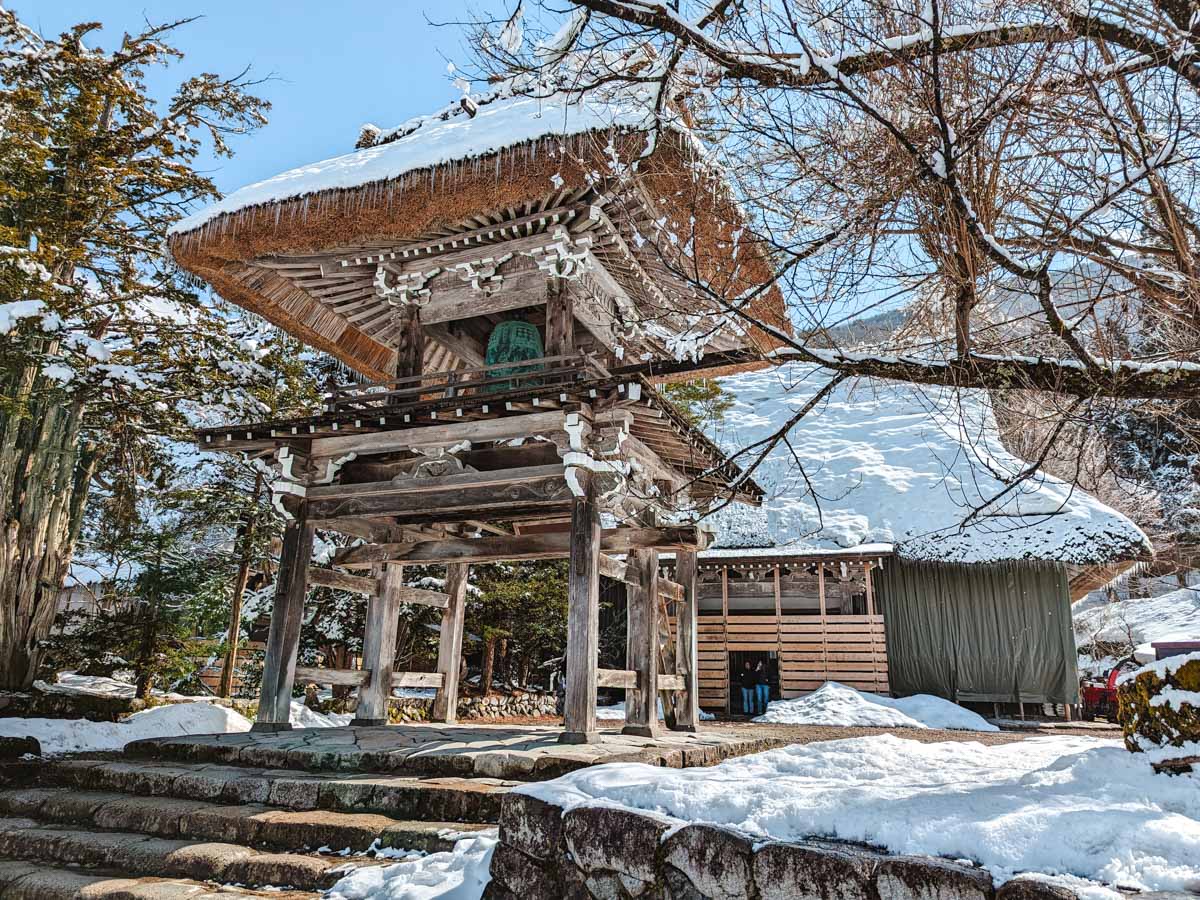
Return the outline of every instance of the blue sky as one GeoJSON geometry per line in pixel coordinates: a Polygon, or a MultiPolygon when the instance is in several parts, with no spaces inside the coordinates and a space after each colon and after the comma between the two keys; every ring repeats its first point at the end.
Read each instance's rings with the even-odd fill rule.
{"type": "Polygon", "coordinates": [[[430,23],[469,19],[472,8],[499,15],[512,4],[504,0],[395,0],[391,2],[238,0],[11,0],[7,3],[29,26],[51,36],[78,22],[101,21],[106,29],[90,45],[112,49],[126,31],[140,30],[148,19],[155,24],[198,14],[205,17],[179,30],[174,43],[187,54],[180,66],[148,72],[151,89],[164,90],[185,75],[205,70],[230,75],[250,64],[255,75],[275,77],[257,90],[273,104],[269,125],[250,137],[235,140],[235,158],[203,163],[224,193],[298,165],[351,151],[361,124],[371,121],[385,128],[438,108],[460,96],[447,75],[446,60],[467,61],[460,29],[430,23]]]}

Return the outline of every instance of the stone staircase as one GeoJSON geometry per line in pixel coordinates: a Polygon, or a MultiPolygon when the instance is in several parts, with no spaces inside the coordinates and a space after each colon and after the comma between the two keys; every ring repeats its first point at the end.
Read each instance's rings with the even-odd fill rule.
{"type": "Polygon", "coordinates": [[[498,821],[502,796],[514,782],[494,778],[302,771],[297,769],[171,762],[125,757],[110,759],[66,759],[7,766],[0,773],[0,900],[201,900],[257,895],[282,900],[318,897],[352,868],[391,862],[375,854],[381,847],[432,852],[452,847],[455,835],[488,827],[498,821]]]}

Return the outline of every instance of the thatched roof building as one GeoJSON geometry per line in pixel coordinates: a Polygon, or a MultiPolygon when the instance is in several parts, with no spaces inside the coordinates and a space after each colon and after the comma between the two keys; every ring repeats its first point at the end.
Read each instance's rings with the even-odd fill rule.
{"type": "MultiPolygon", "coordinates": [[[[480,364],[487,335],[498,320],[519,310],[540,326],[547,266],[583,266],[587,272],[571,278],[582,348],[618,364],[748,346],[767,348],[769,342],[693,289],[697,277],[725,298],[735,298],[769,280],[766,257],[744,235],[743,217],[722,179],[681,119],[658,120],[645,99],[556,93],[543,97],[498,95],[418,119],[390,132],[365,132],[365,145],[343,156],[307,165],[238,190],[172,229],[171,248],[181,266],[210,282],[224,297],[261,315],[370,378],[395,375],[399,327],[394,312],[396,297],[435,297],[420,313],[427,337],[423,370],[430,372],[480,364]]],[[[780,326],[785,321],[781,297],[774,289],[754,304],[755,313],[780,326]]]]}

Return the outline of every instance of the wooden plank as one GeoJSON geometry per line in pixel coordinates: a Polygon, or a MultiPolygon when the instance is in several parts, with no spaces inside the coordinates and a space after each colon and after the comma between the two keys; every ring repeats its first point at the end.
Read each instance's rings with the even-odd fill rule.
{"type": "Polygon", "coordinates": [[[351,725],[370,726],[387,724],[390,692],[390,678],[394,664],[400,599],[399,592],[403,586],[403,566],[394,563],[385,565],[382,575],[379,592],[368,600],[364,630],[362,668],[371,672],[371,680],[358,691],[358,704],[351,725]]]}
{"type": "Polygon", "coordinates": [[[638,672],[631,670],[597,669],[597,684],[599,688],[623,688],[629,690],[637,689],[638,683],[638,672]]]}
{"type": "Polygon", "coordinates": [[[397,596],[400,603],[427,606],[444,610],[449,608],[450,599],[449,594],[407,586],[403,586],[397,589],[397,596]]]}
{"type": "MultiPolygon", "coordinates": [[[[543,534],[512,536],[492,536],[470,539],[452,538],[369,545],[345,549],[336,554],[333,561],[336,566],[363,567],[379,562],[394,561],[413,563],[444,564],[455,562],[475,563],[537,559],[551,559],[569,557],[572,545],[572,533],[547,533],[543,534]]],[[[694,526],[656,528],[619,528],[604,532],[600,540],[600,550],[609,553],[627,553],[635,549],[660,548],[679,549],[695,549],[706,537],[694,526]]]]}
{"type": "Polygon", "coordinates": [[[625,725],[621,733],[653,738],[659,731],[657,711],[658,685],[658,554],[654,550],[640,549],[634,551],[627,560],[627,658],[630,668],[638,673],[638,687],[626,691],[625,706],[625,725]]]}
{"type": "Polygon", "coordinates": [[[658,687],[660,692],[677,691],[683,691],[686,687],[686,680],[683,675],[673,674],[664,675],[660,674],[658,677],[658,687]]]}
{"type": "Polygon", "coordinates": [[[337,458],[353,452],[361,455],[373,453],[395,452],[406,448],[451,446],[465,440],[473,445],[486,442],[555,434],[564,430],[565,413],[558,410],[474,421],[424,426],[398,430],[316,438],[312,442],[312,456],[337,458]]]}
{"type": "Polygon", "coordinates": [[[425,338],[421,320],[422,316],[421,307],[413,303],[402,304],[397,308],[393,308],[388,317],[397,320],[398,332],[394,340],[396,351],[395,373],[397,378],[412,377],[422,375],[425,344],[425,338]]]}
{"type": "Polygon", "coordinates": [[[424,688],[442,688],[444,683],[444,677],[442,673],[436,672],[391,672],[391,687],[424,688]]]}
{"type": "Polygon", "coordinates": [[[503,471],[499,473],[467,473],[436,478],[367,483],[362,485],[339,485],[309,492],[310,513],[314,521],[334,524],[341,517],[420,517],[426,513],[473,512],[478,517],[492,510],[506,511],[514,507],[529,508],[533,507],[564,508],[571,500],[570,488],[563,476],[563,466],[555,465],[503,471]]]}
{"type": "Polygon", "coordinates": [[[611,556],[604,554],[600,554],[599,561],[599,571],[602,576],[624,583],[626,576],[626,564],[622,561],[618,560],[611,556]]]}
{"type": "Polygon", "coordinates": [[[295,678],[297,682],[306,683],[352,686],[361,686],[366,684],[370,681],[371,671],[358,669],[338,669],[319,667],[305,667],[297,666],[295,672],[295,678]]]}
{"type": "Polygon", "coordinates": [[[259,707],[253,731],[290,730],[290,705],[306,594],[308,569],[314,544],[315,528],[306,518],[305,504],[300,504],[294,519],[285,529],[264,661],[259,707]]]}
{"type": "Polygon", "coordinates": [[[680,689],[684,693],[676,702],[676,730],[694,731],[698,728],[700,692],[698,678],[701,663],[698,658],[698,651],[696,575],[697,569],[696,553],[680,550],[676,553],[675,576],[682,593],[677,614],[676,655],[676,674],[683,680],[680,689]]]}
{"type": "Polygon", "coordinates": [[[575,350],[575,321],[571,294],[563,280],[552,277],[547,284],[546,303],[546,353],[553,355],[569,353],[575,350]]]}
{"type": "Polygon", "coordinates": [[[340,572],[330,569],[310,566],[308,570],[308,582],[312,585],[355,593],[370,596],[376,593],[379,587],[377,579],[340,572]]]}
{"type": "Polygon", "coordinates": [[[442,616],[437,663],[437,671],[443,678],[433,705],[432,720],[453,724],[456,720],[458,688],[461,677],[462,646],[465,615],[465,600],[468,583],[469,566],[465,564],[452,564],[447,566],[446,589],[446,605],[442,616]]]}
{"type": "Polygon", "coordinates": [[[599,740],[596,721],[598,644],[599,640],[599,560],[602,544],[599,506],[595,481],[590,472],[580,474],[582,494],[573,501],[571,527],[567,543],[569,554],[566,677],[564,709],[564,730],[559,739],[563,743],[587,743],[599,740]]]}
{"type": "Polygon", "coordinates": [[[684,590],[683,586],[676,582],[659,577],[657,581],[658,588],[658,596],[663,597],[673,602],[681,602],[684,598],[684,590]]]}

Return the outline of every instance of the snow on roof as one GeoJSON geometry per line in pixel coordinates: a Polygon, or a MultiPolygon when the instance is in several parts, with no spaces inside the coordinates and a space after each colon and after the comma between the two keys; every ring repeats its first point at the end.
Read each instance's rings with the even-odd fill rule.
{"type": "MultiPolygon", "coordinates": [[[[761,508],[733,504],[709,516],[718,536],[713,548],[803,548],[812,551],[891,542],[902,559],[975,563],[1033,559],[1095,564],[1149,553],[1149,540],[1129,519],[1079,489],[1039,471],[1010,490],[1009,484],[1028,464],[1004,450],[986,393],[912,386],[873,378],[845,381],[799,423],[752,474],[768,495],[761,508]],[[967,522],[974,509],[984,512],[967,522]]],[[[721,378],[719,383],[737,398],[722,425],[709,433],[730,455],[771,435],[834,378],[832,373],[815,365],[793,364],[721,378]]],[[[757,457],[741,454],[734,459],[745,468],[757,457]]]]}
{"type": "Polygon", "coordinates": [[[386,142],[284,172],[269,179],[240,188],[218,202],[174,224],[171,234],[190,232],[218,216],[262,204],[297,198],[328,190],[353,188],[452,162],[470,160],[542,138],[568,136],[609,129],[636,130],[648,128],[654,114],[652,105],[630,93],[604,98],[595,93],[556,92],[544,97],[520,96],[497,99],[479,107],[474,118],[460,110],[422,118],[392,131],[386,142]]]}

